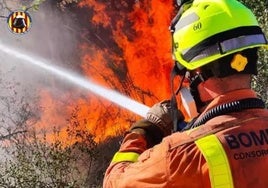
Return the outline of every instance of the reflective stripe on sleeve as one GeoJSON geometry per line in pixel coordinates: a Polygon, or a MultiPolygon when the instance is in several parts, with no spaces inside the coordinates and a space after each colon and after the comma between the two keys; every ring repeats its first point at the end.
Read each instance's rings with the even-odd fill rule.
{"type": "Polygon", "coordinates": [[[212,188],[233,188],[233,183],[231,171],[228,160],[227,156],[223,147],[217,136],[213,135],[209,135],[209,136],[204,137],[195,141],[195,142],[197,146],[200,150],[204,157],[208,165],[209,169],[209,173],[211,185],[212,188]]]}
{"type": "Polygon", "coordinates": [[[117,152],[116,154],[115,152],[114,158],[113,156],[112,162],[124,162],[122,161],[136,162],[139,156],[139,154],[134,152],[117,152]]]}

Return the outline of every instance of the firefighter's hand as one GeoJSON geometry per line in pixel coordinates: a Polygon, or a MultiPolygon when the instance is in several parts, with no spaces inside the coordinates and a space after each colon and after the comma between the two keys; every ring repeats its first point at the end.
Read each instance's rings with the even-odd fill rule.
{"type": "Polygon", "coordinates": [[[157,144],[161,142],[164,136],[160,128],[156,126],[151,122],[146,119],[141,119],[143,120],[138,121],[131,126],[130,131],[131,132],[137,133],[143,135],[145,138],[147,142],[147,146],[148,148],[152,147],[157,144]]]}
{"type": "Polygon", "coordinates": [[[173,123],[174,117],[176,117],[181,120],[184,117],[176,107],[173,107],[172,109],[171,105],[170,100],[166,100],[161,102],[154,105],[148,112],[145,119],[137,122],[133,124],[130,130],[131,132],[135,132],[141,134],[145,136],[148,144],[150,146],[152,146],[161,142],[162,138],[170,134],[171,134],[173,127],[173,123]]]}
{"type": "Polygon", "coordinates": [[[156,126],[162,131],[164,137],[171,134],[174,127],[173,122],[175,117],[177,120],[181,120],[184,119],[182,113],[178,110],[176,106],[173,106],[173,108],[170,100],[165,100],[161,102],[156,104],[151,108],[150,109],[147,114],[146,119],[152,123],[156,126]]]}

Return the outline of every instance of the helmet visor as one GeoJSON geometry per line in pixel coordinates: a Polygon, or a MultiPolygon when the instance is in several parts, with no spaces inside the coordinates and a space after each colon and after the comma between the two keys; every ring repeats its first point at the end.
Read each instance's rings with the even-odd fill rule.
{"type": "MultiPolygon", "coordinates": [[[[223,41],[207,47],[207,48],[203,50],[195,56],[190,58],[191,57],[184,57],[184,55],[183,55],[184,59],[190,63],[193,61],[202,60],[200,59],[206,58],[212,56],[216,54],[225,54],[234,51],[238,51],[236,50],[241,49],[249,47],[255,47],[256,45],[258,46],[262,44],[264,45],[268,43],[267,42],[265,36],[262,34],[255,34],[253,35],[248,35],[230,39],[226,40],[223,41]]],[[[183,54],[187,54],[185,53],[184,53],[183,54]]]]}

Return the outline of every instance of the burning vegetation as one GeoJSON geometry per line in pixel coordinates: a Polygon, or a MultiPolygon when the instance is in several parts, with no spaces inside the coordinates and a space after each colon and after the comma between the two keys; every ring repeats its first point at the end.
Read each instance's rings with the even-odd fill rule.
{"type": "MultiPolygon", "coordinates": [[[[169,75],[173,64],[171,56],[171,40],[169,30],[169,24],[172,17],[173,7],[172,0],[116,1],[110,1],[82,0],[74,10],[77,15],[78,23],[80,30],[80,42],[79,51],[81,63],[80,66],[83,74],[88,78],[101,85],[121,93],[139,102],[150,106],[156,102],[170,97],[170,84],[169,75]]],[[[128,128],[132,122],[140,117],[119,107],[111,102],[90,93],[86,96],[80,97],[68,103],[68,106],[61,104],[51,95],[42,93],[44,101],[50,101],[49,103],[43,102],[45,108],[48,103],[48,108],[55,112],[43,111],[41,124],[45,126],[52,119],[56,118],[61,120],[68,119],[68,114],[71,114],[73,109],[76,109],[76,117],[79,122],[95,136],[96,141],[100,141],[109,136],[114,136],[128,128]],[[56,117],[51,115],[57,113],[56,117]]]]}

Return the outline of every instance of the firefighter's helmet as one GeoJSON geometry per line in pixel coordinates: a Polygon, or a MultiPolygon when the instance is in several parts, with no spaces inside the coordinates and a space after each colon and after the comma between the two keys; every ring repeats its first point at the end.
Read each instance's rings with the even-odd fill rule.
{"type": "Polygon", "coordinates": [[[193,70],[233,53],[247,49],[256,47],[267,46],[267,41],[252,11],[236,0],[194,0],[189,8],[182,13],[179,19],[173,23],[172,27],[173,29],[172,35],[173,39],[173,56],[179,65],[184,67],[189,70],[193,70]]]}

